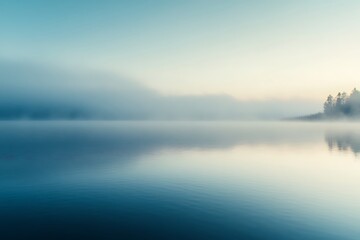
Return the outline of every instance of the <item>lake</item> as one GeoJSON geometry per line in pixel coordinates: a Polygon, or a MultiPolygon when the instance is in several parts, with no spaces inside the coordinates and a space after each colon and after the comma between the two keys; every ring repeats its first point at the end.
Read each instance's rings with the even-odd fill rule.
{"type": "Polygon", "coordinates": [[[222,239],[327,239],[360,239],[360,123],[348,122],[331,123],[271,122],[94,122],[69,121],[9,122],[0,122],[0,239],[222,239]]]}

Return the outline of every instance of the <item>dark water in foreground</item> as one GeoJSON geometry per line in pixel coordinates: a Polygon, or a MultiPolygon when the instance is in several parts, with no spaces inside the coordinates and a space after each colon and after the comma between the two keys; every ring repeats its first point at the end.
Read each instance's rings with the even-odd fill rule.
{"type": "Polygon", "coordinates": [[[352,123],[227,123],[107,122],[0,122],[0,239],[226,239],[327,239],[360,239],[360,156],[360,124],[352,123]]]}

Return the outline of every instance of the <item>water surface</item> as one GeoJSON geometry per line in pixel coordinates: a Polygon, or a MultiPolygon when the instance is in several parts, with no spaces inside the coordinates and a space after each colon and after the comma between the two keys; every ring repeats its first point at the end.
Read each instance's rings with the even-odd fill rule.
{"type": "Polygon", "coordinates": [[[237,122],[0,122],[0,235],[1,239],[300,239],[360,239],[360,203],[360,123],[237,122]]]}

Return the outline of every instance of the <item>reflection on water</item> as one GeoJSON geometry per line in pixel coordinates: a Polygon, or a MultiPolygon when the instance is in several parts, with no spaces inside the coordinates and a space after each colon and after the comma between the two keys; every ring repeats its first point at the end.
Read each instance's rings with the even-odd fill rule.
{"type": "Polygon", "coordinates": [[[360,127],[355,123],[344,126],[339,124],[282,122],[257,123],[211,122],[1,122],[0,127],[0,239],[287,239],[359,239],[360,195],[357,190],[360,184],[360,166],[358,161],[343,161],[355,158],[351,155],[335,154],[327,149],[350,149],[357,154],[359,137],[355,134],[360,127]]]}
{"type": "Polygon", "coordinates": [[[356,156],[360,151],[360,132],[347,132],[349,131],[341,132],[335,131],[330,131],[326,133],[325,138],[326,141],[330,150],[347,151],[352,151],[356,156]]]}
{"type": "Polygon", "coordinates": [[[263,144],[267,145],[302,144],[309,144],[321,136],[315,131],[299,131],[295,128],[277,123],[261,125],[254,123],[244,125],[233,123],[170,123],[162,122],[142,123],[126,122],[122,123],[112,122],[2,122],[0,126],[0,173],[7,176],[13,173],[19,179],[19,170],[23,176],[27,174],[36,174],[62,170],[66,168],[82,168],[99,167],[99,165],[112,164],[113,162],[126,164],[135,160],[143,155],[148,155],[163,149],[228,149],[238,145],[256,145],[263,144]]]}

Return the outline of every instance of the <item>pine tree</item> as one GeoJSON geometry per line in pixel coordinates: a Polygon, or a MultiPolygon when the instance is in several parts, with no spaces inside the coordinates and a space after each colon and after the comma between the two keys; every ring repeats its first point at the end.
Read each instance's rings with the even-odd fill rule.
{"type": "Polygon", "coordinates": [[[329,95],[327,98],[326,102],[324,104],[324,113],[327,115],[331,115],[333,113],[334,101],[333,103],[334,99],[332,95],[329,95]]]}

